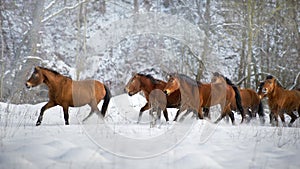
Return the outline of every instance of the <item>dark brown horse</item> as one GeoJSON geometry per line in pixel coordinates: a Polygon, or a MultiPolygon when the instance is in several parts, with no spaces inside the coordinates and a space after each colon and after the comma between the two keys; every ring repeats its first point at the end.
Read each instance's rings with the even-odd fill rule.
{"type": "MultiPolygon", "coordinates": [[[[179,74],[171,74],[167,84],[164,90],[164,92],[168,95],[179,89],[181,93],[181,106],[180,111],[178,111],[176,115],[175,120],[178,118],[180,112],[187,110],[184,116],[190,112],[198,112],[199,119],[203,118],[202,108],[208,108],[212,106],[220,104],[221,108],[221,116],[214,122],[216,123],[220,121],[224,117],[228,114],[231,120],[234,125],[234,116],[230,108],[232,100],[236,101],[241,109],[242,117],[244,117],[244,112],[241,105],[241,101],[239,93],[237,89],[229,80],[225,82],[215,83],[205,83],[197,82],[185,75],[179,74]]],[[[243,122],[244,118],[242,118],[242,122],[243,122]]]]}
{"type": "MultiPolygon", "coordinates": [[[[130,79],[125,88],[126,92],[131,96],[141,91],[143,92],[147,102],[140,110],[138,120],[139,123],[141,121],[142,115],[144,111],[150,109],[149,96],[150,94],[154,89],[158,89],[163,90],[166,84],[164,81],[156,79],[152,76],[139,73],[135,73],[137,74],[133,74],[132,78],[130,79]]],[[[180,105],[180,91],[178,90],[171,94],[173,95],[167,96],[167,103],[166,107],[169,108],[178,108],[180,105]]],[[[167,121],[169,121],[167,110],[167,108],[163,109],[163,113],[166,120],[167,121]]]]}
{"type": "Polygon", "coordinates": [[[37,126],[41,124],[45,110],[46,110],[57,105],[63,106],[65,124],[69,126],[69,118],[68,107],[76,107],[83,106],[87,104],[91,107],[91,111],[84,121],[89,117],[95,112],[100,116],[104,118],[111,96],[111,94],[108,87],[98,81],[94,80],[73,81],[71,78],[64,76],[53,70],[37,66],[29,79],[25,84],[27,88],[35,87],[43,83],[47,84],[48,90],[49,102],[41,108],[40,114],[36,123],[37,126]],[[103,106],[102,104],[101,115],[97,105],[102,99],[104,99],[103,106]]]}
{"type": "MultiPolygon", "coordinates": [[[[265,122],[264,117],[263,105],[258,95],[254,90],[250,89],[244,89],[238,88],[241,97],[241,101],[242,107],[245,113],[248,114],[249,118],[252,119],[252,117],[256,117],[256,113],[259,115],[261,123],[263,123],[265,122]]],[[[226,81],[226,77],[223,76],[217,73],[214,73],[212,80],[213,83],[224,81],[226,81]]],[[[236,102],[232,101],[231,107],[231,111],[232,110],[236,111],[240,109],[238,109],[236,102]]]]}
{"type": "Polygon", "coordinates": [[[254,90],[248,88],[244,89],[239,89],[242,101],[242,105],[244,109],[244,110],[249,116],[251,120],[254,116],[255,118],[257,113],[258,114],[261,122],[262,124],[265,123],[265,118],[264,120],[265,113],[264,115],[263,105],[261,101],[261,100],[258,95],[254,90]]]}
{"type": "Polygon", "coordinates": [[[278,125],[278,116],[280,117],[282,122],[285,127],[285,122],[284,113],[287,113],[291,118],[290,123],[289,121],[289,126],[292,126],[293,122],[297,119],[297,116],[292,112],[297,110],[299,115],[300,113],[300,91],[296,90],[287,90],[282,87],[273,76],[269,75],[270,76],[267,76],[262,87],[262,89],[260,97],[263,98],[264,96],[268,97],[268,103],[272,116],[270,117],[274,117],[276,124],[277,127],[278,125]]]}

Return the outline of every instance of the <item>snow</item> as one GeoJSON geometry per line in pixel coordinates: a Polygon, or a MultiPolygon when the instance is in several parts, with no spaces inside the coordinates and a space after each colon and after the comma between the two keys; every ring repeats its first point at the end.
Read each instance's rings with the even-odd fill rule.
{"type": "MultiPolygon", "coordinates": [[[[64,125],[62,107],[55,107],[46,111],[41,126],[36,128],[35,124],[40,109],[45,103],[33,105],[27,104],[16,105],[4,103],[0,103],[0,168],[26,168],[30,169],[39,168],[120,168],[124,169],[139,168],[143,169],[154,168],[214,168],[218,169],[231,168],[299,168],[300,140],[299,119],[295,122],[294,127],[272,127],[266,122],[265,126],[260,126],[258,120],[247,124],[240,124],[233,126],[222,121],[217,125],[207,120],[197,120],[189,118],[182,123],[166,122],[162,116],[162,125],[150,128],[148,111],[144,112],[141,124],[136,123],[139,110],[145,103],[145,99],[140,94],[130,97],[124,94],[112,97],[106,117],[104,121],[94,115],[84,123],[80,121],[89,113],[89,106],[78,108],[70,108],[70,126],[64,125]]],[[[174,116],[177,109],[168,109],[171,120],[174,116]]],[[[218,115],[218,107],[212,110],[214,116],[218,115]]],[[[239,122],[240,117],[235,115],[239,122]]],[[[99,106],[101,109],[102,102],[99,106]]]]}

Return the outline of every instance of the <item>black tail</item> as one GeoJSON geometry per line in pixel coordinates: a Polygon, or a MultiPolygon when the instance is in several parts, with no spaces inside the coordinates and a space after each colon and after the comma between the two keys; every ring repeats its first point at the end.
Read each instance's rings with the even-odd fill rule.
{"type": "Polygon", "coordinates": [[[265,116],[263,106],[261,99],[259,105],[258,109],[258,113],[259,117],[264,117],[265,116]]]}
{"type": "Polygon", "coordinates": [[[259,116],[261,124],[264,124],[265,122],[264,116],[265,117],[263,105],[261,99],[260,101],[258,109],[258,112],[257,112],[259,116]]]}
{"type": "Polygon", "coordinates": [[[104,118],[108,107],[111,96],[111,93],[109,89],[105,84],[104,86],[106,93],[106,95],[104,97],[104,101],[102,106],[101,113],[103,116],[104,118]]]}
{"type": "Polygon", "coordinates": [[[242,116],[242,121],[240,122],[243,122],[245,115],[244,110],[242,106],[242,101],[239,90],[238,89],[228,78],[224,78],[226,79],[226,83],[232,87],[235,93],[235,96],[237,108],[238,109],[242,116]]]}
{"type": "Polygon", "coordinates": [[[240,94],[240,93],[237,87],[233,85],[232,88],[234,89],[235,93],[236,102],[238,110],[239,110],[242,116],[243,119],[245,116],[244,110],[242,106],[242,100],[240,94]]]}

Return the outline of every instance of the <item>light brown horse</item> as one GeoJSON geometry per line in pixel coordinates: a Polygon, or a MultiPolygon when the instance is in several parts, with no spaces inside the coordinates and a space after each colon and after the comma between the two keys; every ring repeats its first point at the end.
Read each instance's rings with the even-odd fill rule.
{"type": "MultiPolygon", "coordinates": [[[[250,120],[254,117],[256,117],[256,112],[259,116],[260,120],[262,124],[265,122],[264,117],[263,105],[258,95],[254,90],[250,89],[244,89],[238,88],[240,94],[242,107],[245,113],[248,114],[250,120]]],[[[226,77],[223,76],[218,74],[219,73],[214,73],[214,75],[212,79],[212,82],[215,83],[219,82],[226,81],[226,77]]],[[[236,111],[240,109],[238,109],[236,102],[232,101],[231,107],[231,111],[232,110],[236,111]]]]}
{"type": "Polygon", "coordinates": [[[162,111],[166,110],[167,100],[166,96],[161,89],[155,89],[153,90],[152,90],[149,96],[149,103],[151,108],[150,109],[149,113],[152,117],[152,122],[151,120],[150,127],[151,127],[155,126],[158,120],[158,124],[160,124],[161,112],[162,111]],[[156,113],[156,114],[153,113],[157,112],[156,113]]]}
{"type": "MultiPolygon", "coordinates": [[[[208,108],[212,106],[220,104],[221,108],[221,116],[214,122],[216,123],[220,121],[224,117],[228,114],[231,120],[234,125],[234,116],[230,108],[232,100],[238,103],[239,107],[241,107],[241,101],[240,96],[238,90],[233,89],[236,88],[229,80],[224,83],[205,83],[197,82],[185,75],[181,74],[171,74],[169,78],[168,82],[164,90],[164,92],[168,95],[179,89],[181,93],[181,106],[180,111],[178,111],[176,115],[175,120],[178,118],[180,112],[187,110],[187,111],[183,117],[190,112],[198,112],[199,119],[203,118],[202,108],[208,108]]],[[[241,111],[242,117],[244,117],[244,112],[242,108],[241,111]]],[[[244,118],[242,118],[243,123],[244,118]]]]}
{"type": "MultiPolygon", "coordinates": [[[[149,96],[151,92],[155,89],[158,89],[163,90],[166,84],[164,81],[156,79],[152,76],[139,73],[135,73],[132,77],[128,82],[125,88],[126,92],[131,96],[141,91],[143,92],[147,102],[140,110],[138,120],[139,123],[141,119],[143,112],[151,108],[151,106],[149,102],[149,96]]],[[[168,121],[169,121],[167,110],[166,108],[177,108],[180,106],[180,91],[178,90],[171,95],[167,96],[167,104],[165,109],[164,107],[163,112],[164,116],[167,122],[168,121]]]]}
{"type": "Polygon", "coordinates": [[[276,124],[277,127],[278,125],[278,116],[280,117],[282,122],[285,127],[285,122],[284,113],[287,113],[291,118],[290,123],[289,121],[289,126],[292,126],[293,122],[298,118],[293,112],[294,111],[298,111],[298,114],[300,114],[300,91],[296,90],[287,90],[282,87],[273,76],[269,75],[266,79],[263,84],[261,93],[260,97],[263,98],[264,96],[268,97],[268,103],[272,116],[269,117],[274,117],[276,124]]]}
{"type": "Polygon", "coordinates": [[[64,76],[53,70],[37,66],[32,74],[25,84],[27,88],[35,87],[43,83],[47,84],[48,90],[48,95],[49,99],[48,103],[41,108],[40,114],[36,123],[37,126],[41,124],[45,110],[58,105],[62,106],[63,108],[65,124],[69,126],[69,118],[68,107],[76,107],[83,106],[87,104],[92,108],[89,114],[83,121],[84,121],[89,117],[95,112],[101,117],[104,117],[111,97],[111,93],[107,86],[98,81],[94,80],[73,81],[71,78],[64,76]],[[102,99],[104,99],[103,106],[102,104],[101,115],[97,105],[102,99]]]}

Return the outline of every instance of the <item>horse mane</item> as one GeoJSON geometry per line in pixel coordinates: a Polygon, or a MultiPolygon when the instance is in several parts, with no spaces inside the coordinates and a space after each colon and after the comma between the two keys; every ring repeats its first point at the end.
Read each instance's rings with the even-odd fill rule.
{"type": "Polygon", "coordinates": [[[49,71],[55,74],[56,75],[62,75],[60,73],[54,70],[48,68],[42,67],[38,67],[44,70],[49,71]]]}
{"type": "MultiPolygon", "coordinates": [[[[63,76],[62,74],[61,74],[58,72],[52,69],[47,68],[38,66],[39,68],[47,71],[51,72],[56,75],[60,75],[63,76]]],[[[65,77],[71,79],[72,79],[72,78],[68,76],[64,76],[65,77]]]]}
{"type": "Polygon", "coordinates": [[[276,80],[276,84],[280,87],[284,88],[285,89],[282,85],[280,82],[279,84],[279,82],[276,78],[271,75],[268,75],[266,78],[266,80],[271,79],[275,78],[274,79],[276,80]]]}
{"type": "Polygon", "coordinates": [[[142,76],[146,78],[150,79],[150,80],[153,84],[157,84],[163,82],[161,80],[155,79],[152,75],[148,74],[137,73],[137,75],[142,76]]]}
{"type": "Polygon", "coordinates": [[[180,78],[182,80],[183,80],[188,83],[195,86],[197,85],[198,86],[203,84],[199,81],[197,81],[188,76],[184,74],[172,73],[174,74],[170,74],[170,76],[174,76],[180,78]]]}
{"type": "Polygon", "coordinates": [[[233,86],[236,84],[232,84],[234,83],[228,78],[221,74],[217,72],[216,72],[212,74],[214,75],[212,76],[215,76],[220,77],[224,79],[228,85],[233,86]]]}
{"type": "Polygon", "coordinates": [[[258,87],[258,88],[260,91],[263,87],[265,83],[263,80],[262,83],[261,81],[258,87]]]}

